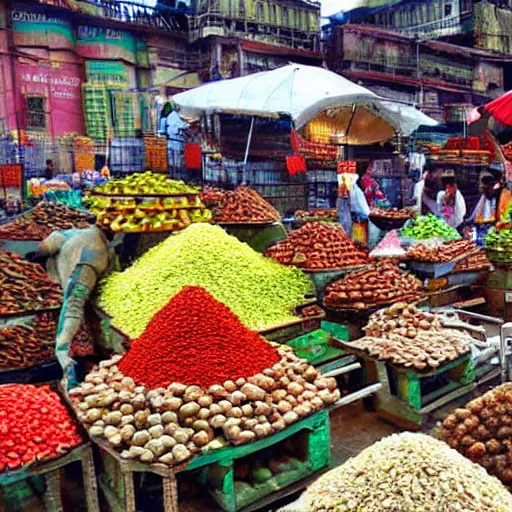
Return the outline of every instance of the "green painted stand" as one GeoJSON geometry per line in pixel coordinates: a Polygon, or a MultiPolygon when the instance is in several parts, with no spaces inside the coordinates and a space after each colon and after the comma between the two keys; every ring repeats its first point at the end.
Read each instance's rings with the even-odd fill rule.
{"type": "Polygon", "coordinates": [[[346,326],[324,321],[321,321],[321,328],[310,333],[298,337],[286,343],[293,348],[295,353],[300,357],[308,360],[308,362],[314,365],[319,365],[340,357],[344,355],[345,351],[336,343],[337,339],[349,341],[349,331],[346,326]]]}
{"type": "Polygon", "coordinates": [[[325,468],[330,464],[330,436],[329,411],[324,409],[272,436],[252,443],[239,446],[230,446],[204,453],[184,465],[171,468],[161,464],[144,464],[123,459],[103,439],[92,439],[100,448],[103,464],[103,472],[98,480],[112,512],[133,512],[137,511],[134,489],[134,472],[149,472],[162,476],[164,512],[179,512],[178,496],[176,474],[198,470],[199,480],[208,490],[224,511],[235,512],[293,484],[300,481],[325,468]],[[237,494],[234,478],[234,465],[236,461],[282,443],[297,434],[301,436],[302,445],[299,451],[304,455],[303,465],[296,470],[276,475],[270,480],[255,487],[252,493],[237,494]],[[211,467],[224,468],[222,477],[213,490],[208,483],[208,474],[211,467]]]}
{"type": "Polygon", "coordinates": [[[61,482],[60,478],[62,468],[74,462],[78,461],[82,463],[83,481],[88,512],[100,512],[95,471],[92,450],[90,443],[86,443],[76,448],[69,453],[53,461],[1,474],[0,479],[0,510],[4,511],[14,510],[19,511],[23,510],[30,511],[31,505],[24,509],[23,503],[33,495],[32,485],[28,483],[45,480],[46,488],[43,496],[45,507],[48,512],[63,512],[63,507],[61,497],[61,482]]]}
{"type": "Polygon", "coordinates": [[[471,356],[469,353],[431,372],[420,372],[387,364],[365,357],[367,375],[370,380],[377,380],[382,384],[382,388],[376,393],[376,408],[379,416],[403,428],[419,430],[426,422],[430,414],[447,404],[473,391],[476,387],[476,373],[471,356]],[[421,385],[423,379],[442,376],[444,373],[448,378],[448,383],[435,391],[426,395],[422,394],[421,385]]]}

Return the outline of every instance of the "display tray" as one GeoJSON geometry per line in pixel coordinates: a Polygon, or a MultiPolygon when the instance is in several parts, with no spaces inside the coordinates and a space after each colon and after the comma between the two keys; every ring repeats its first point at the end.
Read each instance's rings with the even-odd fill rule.
{"type": "MultiPolygon", "coordinates": [[[[354,313],[367,313],[372,314],[380,309],[391,306],[392,304],[401,302],[405,302],[409,303],[410,297],[405,296],[405,297],[399,300],[394,300],[381,303],[377,304],[368,304],[366,308],[344,308],[342,307],[338,308],[330,306],[323,305],[326,311],[335,312],[339,312],[343,311],[349,313],[349,314],[354,313]]],[[[424,293],[424,296],[416,299],[409,304],[411,305],[419,305],[427,300],[427,297],[424,293]]]]}
{"type": "Polygon", "coordinates": [[[307,274],[326,274],[339,272],[346,273],[365,269],[370,267],[372,264],[360,264],[362,265],[357,265],[339,268],[327,269],[308,269],[301,267],[297,267],[302,271],[307,274]]]}
{"type": "Polygon", "coordinates": [[[295,315],[297,315],[297,319],[260,330],[258,331],[260,335],[266,337],[269,341],[284,342],[288,340],[311,331],[319,327],[321,322],[326,316],[324,311],[315,316],[305,317],[301,316],[301,311],[306,307],[318,304],[317,301],[318,300],[314,299],[296,307],[295,315]]]}
{"type": "Polygon", "coordinates": [[[273,221],[257,222],[215,222],[213,219],[212,223],[220,226],[221,227],[230,227],[247,228],[256,227],[254,226],[261,227],[269,227],[281,221],[277,219],[273,221]]]}
{"type": "Polygon", "coordinates": [[[448,262],[440,263],[433,263],[414,260],[408,260],[408,264],[410,268],[414,273],[418,273],[432,278],[442,277],[452,272],[456,265],[460,262],[481,251],[478,249],[476,250],[462,255],[448,262]]]}
{"type": "Polygon", "coordinates": [[[63,377],[62,369],[58,361],[56,361],[39,366],[35,366],[27,368],[13,369],[0,369],[0,385],[7,384],[29,384],[44,383],[59,380],[63,377]]]}
{"type": "Polygon", "coordinates": [[[195,197],[199,195],[199,192],[195,192],[166,194],[113,194],[92,191],[87,195],[92,196],[105,197],[121,199],[126,198],[131,198],[129,199],[138,198],[157,198],[180,197],[195,197]]]}
{"type": "Polygon", "coordinates": [[[23,257],[32,252],[36,252],[41,239],[35,240],[2,239],[0,239],[0,250],[7,252],[12,252],[20,255],[23,257]]]}
{"type": "Polygon", "coordinates": [[[370,214],[369,219],[373,224],[383,231],[390,231],[402,228],[405,224],[411,217],[395,219],[391,219],[386,217],[378,216],[370,214]]]}
{"type": "Polygon", "coordinates": [[[58,312],[62,309],[62,305],[53,307],[43,308],[35,310],[29,310],[20,312],[10,313],[3,313],[5,314],[0,313],[0,321],[9,319],[13,318],[17,318],[27,316],[25,317],[33,316],[45,313],[58,312]]]}
{"type": "Polygon", "coordinates": [[[436,368],[428,367],[422,370],[420,370],[412,366],[410,367],[406,367],[402,365],[395,364],[387,360],[383,360],[370,356],[366,351],[353,346],[351,343],[343,340],[338,340],[339,346],[360,358],[384,364],[388,366],[398,373],[413,373],[423,377],[434,376],[446,371],[447,368],[455,366],[461,362],[467,360],[471,354],[470,350],[461,355],[455,359],[446,362],[436,368]]]}

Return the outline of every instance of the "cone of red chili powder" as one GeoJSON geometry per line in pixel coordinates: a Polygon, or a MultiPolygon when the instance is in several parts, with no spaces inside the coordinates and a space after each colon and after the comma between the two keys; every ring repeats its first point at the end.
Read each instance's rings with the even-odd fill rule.
{"type": "Polygon", "coordinates": [[[187,286],[171,299],[153,318],[142,335],[133,342],[129,350],[119,363],[119,367],[122,373],[148,388],[165,387],[174,382],[205,387],[215,384],[222,384],[224,381],[250,377],[279,362],[280,358],[275,348],[258,334],[245,327],[229,308],[215,299],[201,287],[187,286]]]}

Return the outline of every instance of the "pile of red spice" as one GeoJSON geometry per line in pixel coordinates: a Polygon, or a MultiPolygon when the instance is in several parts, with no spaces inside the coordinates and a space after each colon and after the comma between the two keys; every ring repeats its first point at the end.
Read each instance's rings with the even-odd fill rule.
{"type": "Polygon", "coordinates": [[[0,472],[9,469],[13,470],[23,465],[38,461],[42,461],[58,457],[81,443],[82,439],[76,428],[74,422],[60,398],[48,385],[38,386],[24,384],[0,385],[0,472]]]}
{"type": "Polygon", "coordinates": [[[279,362],[280,358],[276,350],[257,333],[244,326],[228,307],[213,298],[207,291],[199,287],[187,286],[171,299],[153,318],[141,336],[133,342],[131,348],[119,363],[120,372],[149,388],[165,387],[174,382],[205,387],[215,384],[222,384],[224,381],[250,377],[279,362]]]}

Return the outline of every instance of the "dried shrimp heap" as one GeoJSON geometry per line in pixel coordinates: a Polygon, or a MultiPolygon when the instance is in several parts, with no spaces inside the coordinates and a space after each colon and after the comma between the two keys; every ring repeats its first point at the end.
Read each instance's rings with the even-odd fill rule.
{"type": "Polygon", "coordinates": [[[319,478],[303,495],[298,502],[280,512],[324,512],[328,511],[345,512],[389,512],[393,511],[410,512],[510,512],[512,508],[512,497],[501,483],[482,468],[465,458],[442,442],[422,434],[404,433],[390,436],[376,443],[342,465],[319,478]]]}

